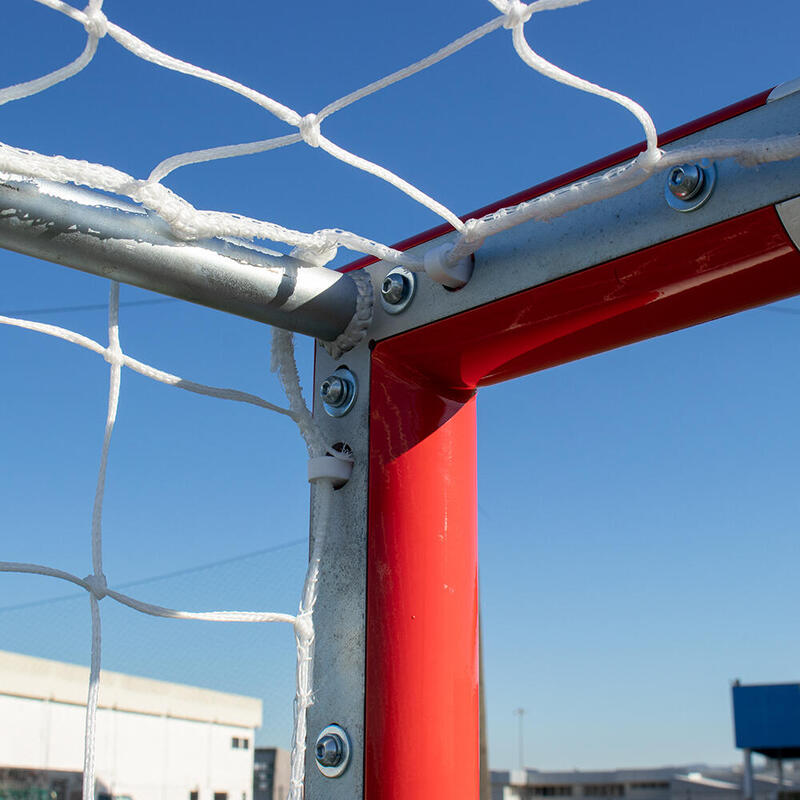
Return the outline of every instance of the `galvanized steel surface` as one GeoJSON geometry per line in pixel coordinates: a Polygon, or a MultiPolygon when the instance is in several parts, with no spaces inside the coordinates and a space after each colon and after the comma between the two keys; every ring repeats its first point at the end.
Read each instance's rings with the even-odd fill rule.
{"type": "Polygon", "coordinates": [[[355,313],[358,292],[353,279],[324,267],[310,267],[291,257],[219,238],[188,243],[174,238],[165,221],[128,202],[71,186],[7,175],[0,177],[0,246],[15,251],[240,316],[331,341],[344,331],[355,313]]]}

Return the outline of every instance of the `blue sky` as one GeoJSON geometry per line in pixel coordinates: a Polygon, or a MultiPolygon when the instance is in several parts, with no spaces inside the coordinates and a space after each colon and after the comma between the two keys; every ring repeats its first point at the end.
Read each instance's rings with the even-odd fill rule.
{"type": "MultiPolygon", "coordinates": [[[[492,767],[516,766],[516,707],[526,708],[526,764],[545,769],[733,761],[728,681],[800,680],[792,611],[797,603],[797,366],[800,301],[785,301],[781,312],[758,310],[481,391],[479,403],[481,573],[492,767]]],[[[234,606],[294,610],[303,573],[307,524],[304,447],[289,423],[261,411],[183,394],[125,372],[106,503],[106,572],[113,585],[259,552],[200,572],[143,584],[135,592],[150,602],[202,609],[234,606]]],[[[323,130],[333,141],[394,170],[460,214],[641,139],[636,121],[617,106],[548,82],[522,65],[502,29],[427,72],[333,116],[323,130]]],[[[434,50],[495,15],[489,2],[259,4],[106,0],[108,17],[159,48],[247,83],[304,113],[434,50]]],[[[578,7],[536,16],[526,28],[533,47],[558,64],[642,102],[661,131],[800,74],[795,47],[800,8],[791,0],[754,4],[737,0],[677,0],[667,5],[629,0],[595,0],[578,7]]],[[[108,366],[94,354],[30,333],[3,328],[0,332],[2,380],[0,515],[4,559],[45,562],[82,575],[89,571],[89,523],[106,400],[108,366]]],[[[180,151],[284,134],[288,128],[240,97],[138,61],[107,38],[87,71],[41,95],[0,107],[0,140],[14,145],[108,163],[142,178],[161,159],[180,151]]],[[[283,151],[182,169],[165,181],[199,207],[240,212],[299,228],[344,227],[390,243],[439,221],[396,191],[302,144],[283,151]]],[[[264,743],[288,743],[293,657],[290,630],[146,620],[104,603],[107,668],[265,697],[264,743]]],[[[268,368],[268,332],[259,325],[179,303],[123,307],[120,339],[129,354],[182,376],[280,398],[268,368]]],[[[64,586],[31,576],[0,579],[0,647],[76,662],[88,659],[89,623],[86,597],[11,611],[1,608],[65,594],[64,586]]],[[[70,61],[84,45],[81,26],[29,0],[15,0],[4,8],[3,85],[30,78],[70,61]]],[[[109,289],[98,279],[1,251],[0,312],[103,303],[109,289]]],[[[102,311],[50,312],[37,317],[103,340],[106,320],[102,311]]],[[[310,342],[299,343],[301,367],[309,377],[310,342]]],[[[149,299],[148,293],[123,287],[122,301],[149,299]]]]}

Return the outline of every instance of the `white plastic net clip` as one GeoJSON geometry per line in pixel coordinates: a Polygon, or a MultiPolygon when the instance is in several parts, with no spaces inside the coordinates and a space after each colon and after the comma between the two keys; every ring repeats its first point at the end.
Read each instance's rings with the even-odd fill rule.
{"type": "Polygon", "coordinates": [[[427,251],[424,255],[424,270],[433,281],[451,289],[459,289],[466,285],[472,276],[474,260],[471,255],[453,261],[450,257],[453,250],[453,245],[448,243],[427,251]]]}
{"type": "Polygon", "coordinates": [[[332,481],[334,488],[339,488],[347,483],[351,476],[354,460],[340,456],[326,455],[309,459],[308,464],[308,481],[312,483],[317,480],[328,479],[332,481]]]}

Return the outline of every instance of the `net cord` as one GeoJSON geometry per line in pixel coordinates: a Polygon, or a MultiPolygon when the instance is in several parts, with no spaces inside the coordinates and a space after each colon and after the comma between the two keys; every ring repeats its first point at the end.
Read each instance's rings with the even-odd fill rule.
{"type": "Polygon", "coordinates": [[[156,617],[215,622],[275,622],[292,624],[296,641],[296,686],[289,800],[302,800],[303,792],[308,708],[313,704],[314,610],[318,594],[318,584],[333,487],[329,479],[318,479],[315,493],[314,538],[298,614],[294,615],[276,612],[232,611],[193,612],[171,609],[141,601],[108,587],[102,560],[103,527],[102,521],[109,453],[119,405],[122,366],[126,366],[154,380],[200,394],[247,403],[288,416],[297,424],[311,457],[323,455],[329,450],[304,400],[295,360],[292,334],[276,329],[273,336],[272,369],[277,372],[289,402],[289,409],[284,409],[252,394],[187,381],[130,358],[121,349],[119,334],[119,284],[111,281],[108,320],[108,346],[104,347],[88,337],[51,325],[1,316],[0,323],[42,333],[71,342],[103,356],[110,366],[107,413],[91,522],[92,573],[83,578],[49,566],[29,563],[0,561],[0,572],[44,575],[70,582],[86,590],[89,595],[91,619],[91,654],[84,731],[83,800],[95,800],[96,736],[102,657],[102,623],[99,601],[108,597],[136,611],[156,617]]]}
{"type": "MultiPolygon", "coordinates": [[[[103,0],[91,0],[82,11],[61,0],[35,0],[82,25],[88,37],[82,53],[66,65],[41,77],[0,90],[0,105],[39,93],[79,73],[92,61],[101,38],[109,36],[133,54],[160,67],[214,83],[254,103],[297,131],[288,135],[182,153],[160,161],[143,180],[107,166],[20,149],[0,142],[0,172],[77,184],[130,197],[165,219],[176,237],[187,240],[221,237],[270,240],[294,247],[293,253],[315,264],[328,263],[342,246],[415,271],[424,270],[424,260],[353,232],[334,228],[305,233],[271,222],[228,213],[199,210],[160,182],[176,169],[191,164],[264,152],[303,142],[392,185],[452,225],[457,234],[446,257],[453,264],[477,250],[486,238],[529,220],[544,221],[639,186],[656,171],[703,158],[736,158],[746,167],[800,156],[800,136],[794,135],[758,140],[713,141],[663,152],[658,148],[656,128],[649,114],[634,100],[567,72],[536,53],[525,36],[525,26],[535,13],[578,5],[588,0],[541,0],[527,4],[517,0],[489,0],[501,14],[426,57],[331,102],[316,113],[303,114],[232,79],[165,54],[107,19],[102,10],[103,0]],[[460,220],[451,210],[392,171],[348,151],[323,135],[320,124],[333,114],[374,93],[421,72],[502,27],[510,31],[513,48],[524,63],[547,78],[615,102],[634,115],[645,131],[646,149],[634,160],[592,177],[478,219],[460,220]]],[[[109,344],[105,347],[87,337],[56,326],[0,316],[0,323],[57,337],[100,354],[110,365],[108,408],[91,524],[92,573],[84,578],[44,565],[0,561],[0,571],[47,575],[79,585],[89,593],[92,627],[92,649],[85,729],[84,800],[94,799],[95,737],[102,649],[100,602],[105,596],[143,613],[161,617],[210,621],[271,622],[292,623],[296,634],[297,662],[290,800],[302,800],[308,708],[313,702],[314,612],[333,488],[329,480],[320,480],[314,495],[314,539],[298,614],[231,611],[202,612],[180,611],[145,603],[109,588],[102,567],[102,515],[108,458],[118,406],[122,366],[155,380],[194,393],[251,404],[290,417],[298,426],[312,458],[329,452],[305,403],[293,355],[293,337],[282,330],[274,332],[272,361],[289,401],[286,409],[252,394],[187,381],[129,357],[119,346],[119,286],[112,282],[109,304],[109,344]]]]}
{"type": "MultiPolygon", "coordinates": [[[[426,57],[326,104],[318,113],[303,114],[266,95],[225,76],[181,60],[161,52],[106,18],[102,11],[102,0],[92,0],[83,12],[60,0],[35,0],[83,25],[87,34],[87,47],[75,61],[38,79],[0,89],[0,104],[38,93],[76,74],[92,60],[99,39],[108,35],[133,54],[160,67],[214,83],[262,107],[280,121],[297,129],[295,133],[264,140],[198,150],[172,156],[158,163],[144,181],[109,167],[61,157],[51,157],[0,143],[0,171],[80,184],[127,196],[163,217],[176,237],[187,240],[229,236],[281,242],[294,248],[293,253],[315,264],[328,263],[342,246],[418,272],[424,270],[424,260],[350,231],[333,228],[305,233],[275,223],[234,214],[199,210],[159,182],[171,172],[184,165],[263,152],[302,142],[387,182],[450,223],[458,234],[444,257],[450,265],[475,252],[487,237],[529,220],[547,220],[571,210],[624,192],[670,165],[657,145],[656,127],[646,110],[632,99],[567,72],[536,53],[525,38],[524,27],[535,13],[579,5],[589,0],[541,0],[527,4],[517,0],[489,0],[502,14],[449,43],[426,57]],[[568,193],[556,192],[481,218],[462,221],[451,210],[389,170],[349,152],[323,135],[319,125],[333,114],[374,93],[421,72],[500,28],[510,29],[513,47],[523,62],[547,78],[615,102],[633,114],[643,127],[647,148],[623,170],[615,169],[568,187],[568,193]]],[[[733,157],[748,165],[800,156],[800,137],[795,135],[757,141],[731,141],[701,148],[702,157],[719,159],[733,157]]],[[[671,150],[678,163],[690,161],[690,149],[671,150]]]]}

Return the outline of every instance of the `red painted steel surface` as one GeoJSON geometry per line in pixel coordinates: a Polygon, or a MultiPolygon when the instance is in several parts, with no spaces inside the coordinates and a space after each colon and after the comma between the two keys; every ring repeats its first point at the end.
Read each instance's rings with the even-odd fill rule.
{"type": "Polygon", "coordinates": [[[451,388],[470,389],[508,379],[800,293],[800,256],[786,233],[773,207],[769,206],[520,293],[396,337],[392,346],[408,353],[415,371],[451,388]]]}
{"type": "Polygon", "coordinates": [[[365,791],[367,800],[397,800],[433,796],[451,800],[478,800],[478,644],[474,388],[494,383],[800,293],[800,256],[770,206],[378,343],[373,351],[371,385],[369,528],[368,557],[365,791]]]}
{"type": "MultiPolygon", "coordinates": [[[[479,218],[500,209],[521,203],[634,158],[646,148],[643,141],[598,160],[459,217],[463,221],[473,218],[479,218]]],[[[658,140],[660,147],[764,105],[772,89],[760,93],[690,122],[660,134],[658,140]]],[[[394,249],[404,251],[433,240],[454,230],[448,222],[401,241],[393,245],[394,249]]],[[[376,257],[366,256],[343,267],[339,271],[347,272],[362,268],[378,261],[376,257]]]]}
{"type": "Polygon", "coordinates": [[[369,535],[368,539],[365,796],[368,800],[406,800],[430,797],[477,800],[479,779],[478,617],[476,443],[475,398],[471,392],[447,398],[440,395],[434,385],[419,385],[394,373],[394,352],[384,359],[379,347],[373,354],[371,385],[369,535]]]}
{"type": "MultiPolygon", "coordinates": [[[[433,796],[449,800],[477,800],[479,792],[479,741],[475,387],[504,380],[800,293],[800,257],[771,206],[380,342],[373,351],[371,381],[369,534],[368,538],[365,793],[366,800],[402,800],[433,796]]],[[[643,147],[638,145],[475,212],[464,219],[518,203],[634,157],[643,147]]],[[[661,136],[663,145],[764,104],[766,92],[661,136]]],[[[395,245],[405,250],[449,232],[451,226],[443,225],[395,245]]],[[[344,269],[357,269],[375,261],[364,258],[344,269]]]]}

